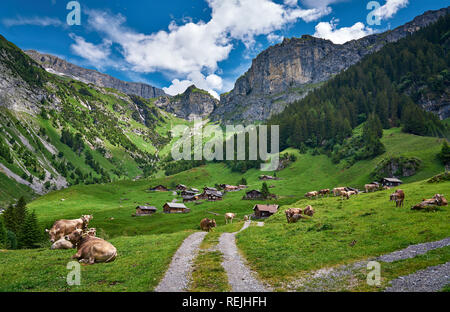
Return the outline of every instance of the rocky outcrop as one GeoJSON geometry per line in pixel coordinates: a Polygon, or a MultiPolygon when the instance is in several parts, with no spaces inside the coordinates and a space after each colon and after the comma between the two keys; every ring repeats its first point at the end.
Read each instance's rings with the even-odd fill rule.
{"type": "Polygon", "coordinates": [[[397,157],[392,156],[392,157],[384,159],[378,163],[372,175],[373,179],[379,180],[386,177],[409,177],[415,175],[420,168],[422,163],[422,160],[416,157],[405,157],[401,156],[397,157]]]}
{"type": "Polygon", "coordinates": [[[188,120],[193,120],[196,118],[206,118],[212,113],[217,106],[219,102],[206,91],[199,89],[194,86],[191,86],[182,94],[172,97],[167,96],[158,98],[155,102],[156,106],[181,118],[188,120]]]}
{"type": "Polygon", "coordinates": [[[429,11],[422,15],[417,17],[411,22],[385,33],[371,35],[358,40],[354,40],[341,45],[335,44],[328,40],[316,38],[306,35],[299,38],[286,39],[281,43],[271,47],[261,53],[253,60],[251,68],[242,76],[238,79],[233,90],[227,94],[222,95],[219,107],[212,114],[212,120],[233,121],[251,121],[264,120],[277,113],[281,112],[289,104],[306,96],[308,92],[339,73],[360,61],[365,56],[378,51],[388,43],[395,42],[407,36],[436,21],[450,12],[450,7],[435,11],[429,11]]]}
{"type": "Polygon", "coordinates": [[[148,99],[166,95],[163,90],[143,83],[126,82],[94,70],[86,69],[70,63],[55,56],[46,54],[42,54],[33,50],[25,51],[25,53],[42,66],[49,72],[55,74],[67,76],[85,83],[91,83],[100,87],[112,88],[120,91],[126,94],[136,95],[148,99]]]}

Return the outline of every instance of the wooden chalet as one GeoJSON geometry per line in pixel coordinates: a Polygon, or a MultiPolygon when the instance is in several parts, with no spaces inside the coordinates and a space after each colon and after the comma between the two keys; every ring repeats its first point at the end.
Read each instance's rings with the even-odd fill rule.
{"type": "Polygon", "coordinates": [[[212,190],[208,188],[205,188],[203,193],[198,196],[199,199],[207,200],[211,201],[215,201],[222,200],[223,198],[223,193],[219,191],[215,190],[217,189],[212,190]]]}
{"type": "Polygon", "coordinates": [[[279,207],[279,205],[270,205],[256,204],[253,208],[255,218],[266,218],[271,216],[277,212],[279,207]]]}
{"type": "Polygon", "coordinates": [[[258,178],[263,181],[273,180],[277,180],[278,178],[272,176],[266,175],[262,175],[258,178]]]}
{"type": "Polygon", "coordinates": [[[382,181],[382,185],[384,186],[395,187],[403,184],[403,181],[400,180],[396,178],[384,178],[382,181]]]}
{"type": "Polygon", "coordinates": [[[187,196],[182,196],[183,198],[183,202],[194,202],[198,200],[199,200],[199,195],[185,195],[187,196]]]}
{"type": "Polygon", "coordinates": [[[151,215],[157,212],[157,208],[153,206],[138,206],[137,208],[136,206],[136,211],[135,216],[146,216],[151,215]]]}
{"type": "Polygon", "coordinates": [[[185,190],[181,192],[181,196],[193,196],[197,194],[196,192],[188,190],[185,190]]]}
{"type": "Polygon", "coordinates": [[[262,199],[263,197],[262,193],[258,190],[252,190],[247,192],[246,191],[245,197],[244,195],[243,199],[250,200],[258,199],[262,199]]]}
{"type": "Polygon", "coordinates": [[[169,191],[168,188],[162,185],[157,185],[159,186],[156,186],[150,189],[150,191],[156,191],[165,192],[169,191]]]}
{"type": "Polygon", "coordinates": [[[188,190],[188,187],[187,186],[182,184],[178,184],[176,187],[176,190],[180,191],[184,191],[188,190]]]}
{"type": "Polygon", "coordinates": [[[163,207],[163,212],[166,213],[189,213],[190,211],[191,210],[184,205],[185,204],[177,203],[166,203],[163,207]]]}

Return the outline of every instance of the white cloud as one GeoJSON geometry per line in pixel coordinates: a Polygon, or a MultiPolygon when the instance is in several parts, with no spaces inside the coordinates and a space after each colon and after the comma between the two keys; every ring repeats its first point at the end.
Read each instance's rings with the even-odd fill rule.
{"type": "Polygon", "coordinates": [[[374,15],[379,17],[382,19],[388,19],[392,17],[401,9],[405,7],[409,4],[409,0],[386,0],[386,3],[382,6],[375,10],[374,15]]]}
{"type": "MultiPolygon", "coordinates": [[[[189,81],[195,83],[197,87],[206,89],[216,96],[223,84],[207,81],[208,77],[217,80],[218,65],[221,61],[226,60],[237,41],[244,43],[247,48],[251,49],[255,43],[255,37],[261,35],[269,35],[268,38],[275,39],[273,33],[287,25],[301,19],[307,22],[315,20],[331,12],[329,7],[302,9],[296,1],[288,0],[283,4],[278,4],[270,0],[206,0],[212,11],[210,20],[195,23],[187,19],[181,26],[172,21],[166,30],[150,34],[139,33],[125,26],[127,20],[121,15],[111,15],[107,13],[98,11],[87,11],[89,27],[120,47],[120,52],[133,71],[144,73],[160,71],[178,78],[173,80],[172,85],[166,89],[173,93],[187,88],[189,81]]],[[[80,51],[85,42],[79,41],[74,44],[80,46],[80,51]]]]}
{"type": "Polygon", "coordinates": [[[315,32],[314,36],[320,38],[331,40],[334,44],[342,44],[349,41],[361,38],[374,33],[373,29],[369,27],[366,27],[363,23],[359,22],[350,27],[337,28],[337,24],[340,20],[333,20],[329,22],[322,22],[315,26],[315,32]]]}
{"type": "Polygon", "coordinates": [[[93,65],[97,67],[101,67],[108,62],[108,58],[111,52],[110,49],[112,42],[108,40],[104,40],[103,44],[95,45],[89,42],[85,41],[85,39],[76,35],[71,32],[70,37],[76,42],[70,46],[73,53],[86,59],[93,65]]]}
{"type": "Polygon", "coordinates": [[[56,18],[46,17],[31,17],[25,18],[20,16],[16,18],[7,18],[2,20],[2,22],[5,26],[9,27],[16,26],[23,26],[27,25],[36,26],[40,26],[44,27],[49,26],[54,26],[56,27],[65,25],[62,21],[56,18]]]}
{"type": "Polygon", "coordinates": [[[283,36],[272,33],[267,35],[267,41],[271,43],[272,44],[278,43],[282,41],[284,38],[283,36]]]}
{"type": "Polygon", "coordinates": [[[205,77],[201,72],[193,72],[188,75],[187,79],[183,80],[175,79],[172,82],[171,86],[162,89],[168,94],[171,95],[176,95],[184,92],[190,86],[194,85],[198,88],[208,91],[211,95],[218,99],[219,99],[219,94],[214,90],[221,90],[223,87],[223,82],[222,78],[217,75],[213,74],[209,75],[205,77]]]}
{"type": "Polygon", "coordinates": [[[302,3],[306,6],[310,8],[321,8],[326,7],[332,4],[344,1],[346,0],[301,0],[302,3]]]}

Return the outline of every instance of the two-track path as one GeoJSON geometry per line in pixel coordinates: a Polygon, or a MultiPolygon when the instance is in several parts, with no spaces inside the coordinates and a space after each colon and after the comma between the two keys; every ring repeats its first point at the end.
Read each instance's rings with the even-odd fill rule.
{"type": "Polygon", "coordinates": [[[247,221],[239,232],[222,234],[219,239],[219,243],[217,247],[220,252],[222,252],[224,260],[223,260],[222,264],[227,274],[229,283],[233,292],[266,292],[270,290],[259,281],[256,276],[256,273],[250,270],[241,256],[236,245],[235,238],[236,234],[244,230],[250,226],[251,221],[247,221]]]}
{"type": "Polygon", "coordinates": [[[164,277],[156,288],[155,292],[182,292],[187,290],[193,269],[193,261],[197,254],[201,243],[208,232],[197,232],[186,238],[173,257],[169,268],[164,277]]]}

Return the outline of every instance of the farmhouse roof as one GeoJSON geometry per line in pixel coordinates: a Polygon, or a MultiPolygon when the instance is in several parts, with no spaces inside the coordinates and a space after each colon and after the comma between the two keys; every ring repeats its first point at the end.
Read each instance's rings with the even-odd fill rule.
{"type": "Polygon", "coordinates": [[[403,183],[402,181],[396,178],[385,178],[383,179],[389,182],[396,183],[403,183]]]}
{"type": "Polygon", "coordinates": [[[139,206],[137,207],[136,208],[136,209],[147,210],[152,211],[156,211],[157,209],[156,207],[152,206],[139,206]]]}
{"type": "Polygon", "coordinates": [[[180,203],[166,203],[166,206],[167,204],[169,208],[187,208],[184,204],[180,203]]]}
{"type": "Polygon", "coordinates": [[[276,213],[278,211],[279,205],[268,205],[256,204],[253,209],[254,210],[258,209],[260,211],[264,211],[272,213],[276,213]]]}

